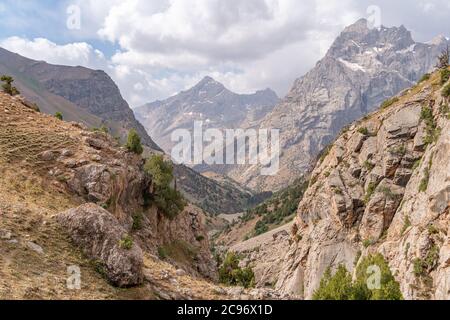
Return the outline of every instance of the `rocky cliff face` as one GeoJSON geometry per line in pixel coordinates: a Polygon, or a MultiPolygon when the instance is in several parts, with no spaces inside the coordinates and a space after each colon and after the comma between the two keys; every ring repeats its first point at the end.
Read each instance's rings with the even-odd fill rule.
{"type": "MultiPolygon", "coordinates": [[[[143,258],[150,256],[157,257],[161,247],[174,248],[174,255],[170,253],[164,258],[193,275],[212,279],[216,279],[216,267],[210,251],[208,238],[204,224],[204,212],[190,204],[177,217],[170,219],[153,205],[151,201],[152,180],[143,170],[144,161],[140,156],[130,153],[107,134],[89,131],[82,124],[65,122],[34,111],[25,106],[21,97],[10,97],[0,92],[0,152],[0,164],[3,171],[7,172],[13,168],[41,181],[50,194],[61,194],[70,204],[71,209],[67,211],[67,206],[61,208],[64,213],[58,215],[58,220],[77,246],[81,248],[87,256],[105,266],[106,275],[111,282],[124,287],[139,284],[143,278],[143,258]],[[176,259],[181,255],[190,259],[176,259]]],[[[56,201],[46,205],[52,208],[58,208],[60,203],[56,201]]],[[[30,182],[18,183],[27,189],[30,182]]]]}
{"type": "Polygon", "coordinates": [[[386,258],[400,286],[405,299],[450,299],[450,262],[449,257],[450,207],[450,117],[447,98],[443,97],[439,74],[435,72],[430,79],[405,92],[392,101],[391,105],[355,123],[338,137],[313,170],[310,185],[299,207],[297,217],[291,231],[292,239],[288,253],[282,259],[284,263],[277,285],[278,289],[303,295],[306,299],[311,298],[328,266],[335,268],[342,263],[351,271],[365,255],[379,252],[386,258]]]}
{"type": "Polygon", "coordinates": [[[134,111],[138,118],[144,125],[150,134],[169,155],[174,144],[171,140],[171,133],[177,129],[186,129],[192,132],[196,121],[202,121],[205,129],[211,128],[220,129],[246,128],[258,125],[260,120],[271,111],[278,101],[276,93],[269,89],[246,95],[240,95],[232,92],[210,77],[206,77],[192,88],[176,95],[164,101],[157,101],[138,108],[134,111]]]}
{"type": "Polygon", "coordinates": [[[418,43],[413,40],[410,32],[403,27],[368,29],[366,20],[361,20],[346,28],[333,44],[324,58],[309,72],[295,82],[290,92],[261,123],[262,128],[277,128],[281,130],[281,167],[277,176],[263,177],[259,176],[260,166],[251,166],[231,171],[230,176],[239,182],[254,189],[267,190],[279,189],[286,186],[308,169],[319,152],[332,141],[343,127],[376,109],[386,99],[411,86],[435,65],[437,55],[449,43],[442,36],[429,43],[418,43]]]}

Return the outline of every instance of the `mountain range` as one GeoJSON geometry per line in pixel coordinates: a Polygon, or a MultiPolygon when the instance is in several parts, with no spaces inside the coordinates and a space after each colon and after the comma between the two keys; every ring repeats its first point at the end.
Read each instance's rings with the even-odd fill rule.
{"type": "Polygon", "coordinates": [[[195,121],[202,121],[204,129],[212,128],[219,129],[229,129],[257,127],[262,119],[271,112],[279,100],[275,92],[269,89],[259,91],[253,94],[237,94],[229,90],[222,84],[207,76],[193,87],[163,101],[157,101],[145,105],[134,110],[139,120],[147,129],[150,135],[168,154],[175,143],[171,141],[171,133],[177,129],[184,129],[193,130],[195,121]]]}
{"type": "Polygon", "coordinates": [[[410,32],[404,26],[388,28],[369,28],[367,20],[361,19],[344,30],[334,42],[323,59],[318,62],[314,68],[301,78],[297,79],[289,93],[261,122],[260,126],[264,128],[279,128],[281,143],[280,171],[276,176],[259,176],[260,166],[239,167],[228,173],[230,177],[255,190],[276,190],[286,186],[310,169],[317,155],[331,143],[342,129],[353,121],[366,115],[376,109],[386,100],[413,85],[426,73],[431,71],[435,66],[437,57],[449,43],[445,37],[438,37],[427,43],[414,42],[410,32]]]}
{"type": "MultiPolygon", "coordinates": [[[[43,113],[53,115],[57,112],[62,113],[64,120],[82,123],[91,129],[106,127],[111,134],[123,142],[125,142],[130,129],[135,129],[150,153],[159,153],[163,150],[156,144],[135,116],[128,104],[123,98],[118,87],[114,82],[104,71],[85,68],[54,65],[41,61],[32,60],[0,48],[0,73],[12,76],[23,97],[32,103],[36,103],[43,113]]],[[[179,181],[178,186],[188,199],[211,214],[234,213],[243,211],[256,199],[251,191],[229,183],[223,184],[215,180],[203,176],[182,165],[178,165],[175,169],[179,181]]]]}
{"type": "Polygon", "coordinates": [[[261,128],[280,129],[280,171],[274,176],[260,176],[261,165],[198,166],[194,168],[201,172],[211,170],[225,174],[241,184],[255,191],[268,191],[279,190],[286,187],[310,169],[319,153],[329,145],[343,128],[353,121],[366,115],[376,109],[387,99],[416,83],[423,75],[434,68],[438,54],[450,43],[445,37],[440,36],[427,43],[414,42],[410,31],[403,27],[391,27],[369,28],[367,20],[361,19],[344,30],[336,39],[324,57],[308,73],[296,80],[288,94],[278,103],[275,94],[269,90],[259,92],[253,95],[237,95],[230,92],[221,84],[208,77],[193,88],[166,100],[154,102],[137,109],[136,114],[155,140],[167,151],[171,146],[170,133],[177,128],[193,129],[193,121],[203,120],[208,127],[223,128],[261,128]]]}

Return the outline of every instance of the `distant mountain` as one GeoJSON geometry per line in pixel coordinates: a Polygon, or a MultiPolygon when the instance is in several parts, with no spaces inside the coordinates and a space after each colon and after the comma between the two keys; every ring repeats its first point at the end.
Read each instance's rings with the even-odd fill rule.
{"type": "Polygon", "coordinates": [[[441,36],[428,43],[418,43],[413,40],[410,32],[404,27],[369,29],[366,20],[362,19],[345,29],[335,41],[324,58],[307,74],[296,81],[287,96],[261,121],[261,128],[280,128],[281,149],[280,170],[278,175],[263,177],[259,175],[261,167],[257,166],[239,167],[229,173],[230,177],[253,189],[260,190],[276,190],[286,186],[304,173],[318,154],[329,144],[346,125],[378,108],[382,102],[414,84],[427,72],[433,69],[438,55],[449,43],[447,39],[441,36]]]}
{"type": "Polygon", "coordinates": [[[203,121],[205,129],[210,128],[226,129],[243,128],[258,126],[260,121],[270,112],[279,101],[279,99],[274,91],[268,89],[251,94],[237,94],[229,90],[223,85],[210,77],[206,77],[192,88],[163,101],[158,101],[147,104],[134,110],[137,117],[143,124],[149,133],[166,152],[170,152],[173,145],[170,138],[173,131],[179,128],[193,130],[195,121],[203,121]]]}
{"type": "Polygon", "coordinates": [[[53,114],[58,111],[63,113],[65,120],[80,121],[90,127],[97,127],[104,125],[110,128],[113,135],[120,136],[123,140],[131,128],[136,129],[145,144],[155,150],[160,150],[137,120],[126,102],[122,97],[118,88],[111,78],[103,71],[90,69],[82,67],[74,67],[54,65],[41,61],[32,60],[0,48],[0,73],[13,76],[23,96],[37,103],[43,113],[53,114]]]}

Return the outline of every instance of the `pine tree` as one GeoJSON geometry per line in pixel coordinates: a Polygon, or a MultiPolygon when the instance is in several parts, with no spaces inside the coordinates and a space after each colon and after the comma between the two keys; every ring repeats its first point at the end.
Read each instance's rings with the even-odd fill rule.
{"type": "Polygon", "coordinates": [[[141,143],[141,139],[136,130],[132,129],[129,132],[126,147],[128,150],[137,154],[140,155],[143,153],[143,148],[141,143]]]}

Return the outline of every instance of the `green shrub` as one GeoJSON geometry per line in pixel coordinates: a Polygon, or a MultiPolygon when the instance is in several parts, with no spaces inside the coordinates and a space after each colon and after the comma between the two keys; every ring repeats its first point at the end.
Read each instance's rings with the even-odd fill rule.
{"type": "Polygon", "coordinates": [[[158,255],[161,260],[163,260],[167,259],[168,255],[166,249],[163,247],[158,247],[158,255]]]}
{"type": "Polygon", "coordinates": [[[127,250],[130,250],[132,248],[133,244],[133,240],[129,235],[125,235],[120,241],[119,244],[120,248],[127,250]]]}
{"type": "Polygon", "coordinates": [[[450,96],[450,84],[449,84],[445,86],[442,91],[442,96],[446,98],[449,98],[450,96]]]}
{"type": "Polygon", "coordinates": [[[344,266],[340,265],[338,268],[336,273],[333,276],[330,268],[327,269],[322,279],[321,280],[319,288],[314,292],[313,296],[313,300],[354,300],[352,278],[350,274],[344,266]]]}
{"type": "Polygon", "coordinates": [[[95,128],[97,127],[92,128],[93,133],[94,132],[98,132],[106,134],[110,133],[109,132],[108,126],[107,128],[105,125],[103,125],[99,128],[95,128]]]}
{"type": "Polygon", "coordinates": [[[404,222],[401,233],[403,235],[409,227],[411,227],[412,224],[411,223],[409,216],[407,216],[404,218],[404,222]]]}
{"type": "Polygon", "coordinates": [[[396,200],[394,199],[398,196],[394,193],[393,193],[391,189],[385,186],[381,187],[380,186],[379,190],[387,199],[392,200],[396,200]]]}
{"type": "Polygon", "coordinates": [[[54,117],[62,121],[63,119],[63,114],[60,112],[56,112],[54,116],[56,116],[54,117]]]}
{"type": "Polygon", "coordinates": [[[367,127],[362,127],[358,129],[358,131],[361,135],[362,134],[366,136],[369,135],[369,131],[367,127]]]}
{"type": "Polygon", "coordinates": [[[163,155],[154,155],[146,161],[144,168],[145,172],[151,176],[154,189],[153,199],[157,207],[169,218],[174,218],[183,210],[186,205],[185,201],[181,193],[171,187],[171,184],[174,179],[172,162],[164,161],[163,155]]]}
{"type": "MultiPolygon", "coordinates": [[[[443,104],[442,103],[439,110],[440,112],[440,114],[448,119],[450,119],[450,109],[448,103],[443,104]]],[[[450,92],[450,89],[449,90],[450,92]]]]}
{"type": "Polygon", "coordinates": [[[365,204],[368,204],[373,195],[375,191],[377,186],[376,183],[372,182],[370,182],[368,186],[364,200],[365,204]]]}
{"type": "Polygon", "coordinates": [[[11,85],[14,81],[14,80],[11,76],[3,75],[0,79],[5,84],[2,84],[3,93],[4,92],[12,96],[14,96],[20,94],[19,90],[15,87],[11,85]]]}
{"type": "Polygon", "coordinates": [[[363,163],[363,167],[368,171],[372,171],[375,167],[376,166],[369,161],[367,160],[363,163]]]}
{"type": "Polygon", "coordinates": [[[447,83],[450,78],[450,70],[446,69],[442,69],[440,72],[441,81],[440,79],[441,86],[442,85],[443,85],[447,83]]]}
{"type": "Polygon", "coordinates": [[[424,176],[420,182],[419,187],[419,192],[426,192],[428,188],[428,185],[430,177],[430,170],[429,168],[425,168],[424,176]]]}
{"type": "Polygon", "coordinates": [[[432,109],[426,106],[422,106],[421,116],[421,120],[425,121],[426,127],[426,136],[423,141],[427,144],[432,144],[430,143],[436,142],[440,135],[441,131],[441,129],[437,127],[434,117],[432,109]]]}
{"type": "Polygon", "coordinates": [[[143,221],[143,217],[142,213],[138,213],[138,214],[133,215],[132,219],[133,219],[132,229],[133,231],[137,231],[142,229],[143,221]]]}
{"type": "Polygon", "coordinates": [[[391,272],[387,263],[382,255],[378,254],[374,256],[369,256],[363,259],[356,269],[356,280],[352,283],[352,277],[343,264],[339,266],[336,273],[333,276],[330,268],[327,269],[320,283],[319,289],[314,292],[313,299],[316,300],[401,300],[403,299],[398,282],[396,282],[391,272]],[[378,267],[380,271],[380,279],[379,288],[370,289],[368,284],[372,282],[372,276],[374,275],[371,271],[370,267],[378,267]]]}
{"type": "Polygon", "coordinates": [[[371,239],[364,239],[362,243],[365,248],[367,248],[374,244],[374,241],[371,239]]]}
{"type": "Polygon", "coordinates": [[[393,154],[394,155],[400,156],[404,156],[407,152],[405,145],[401,145],[399,146],[394,147],[390,149],[389,148],[389,153],[393,154]]]}
{"type": "Polygon", "coordinates": [[[129,132],[126,147],[130,152],[133,152],[139,155],[141,155],[143,152],[143,148],[141,143],[141,139],[136,130],[132,129],[129,132]]]}
{"type": "Polygon", "coordinates": [[[255,236],[257,236],[266,233],[269,229],[269,228],[265,222],[261,220],[260,222],[259,220],[255,226],[255,236]]]}
{"type": "Polygon", "coordinates": [[[253,270],[250,268],[239,268],[239,260],[238,256],[234,253],[230,251],[225,258],[222,265],[219,269],[219,279],[220,283],[231,286],[241,286],[247,288],[254,287],[255,283],[255,276],[253,270]]]}
{"type": "Polygon", "coordinates": [[[384,257],[380,254],[376,254],[364,258],[357,267],[356,272],[356,280],[354,286],[354,298],[357,300],[404,300],[401,292],[399,283],[395,279],[384,257]],[[368,284],[373,273],[370,273],[370,267],[378,267],[381,272],[380,276],[380,287],[376,289],[371,290],[368,288],[368,284]]]}
{"type": "Polygon", "coordinates": [[[387,100],[382,103],[381,108],[381,109],[385,109],[391,106],[399,101],[399,98],[398,97],[394,97],[392,98],[387,100]]]}
{"type": "Polygon", "coordinates": [[[319,153],[319,158],[318,162],[321,163],[322,163],[329,154],[333,146],[333,144],[331,144],[327,146],[319,153]]]}
{"type": "Polygon", "coordinates": [[[416,277],[420,277],[424,275],[425,273],[425,264],[423,260],[419,258],[417,258],[413,260],[413,272],[416,277]]]}

